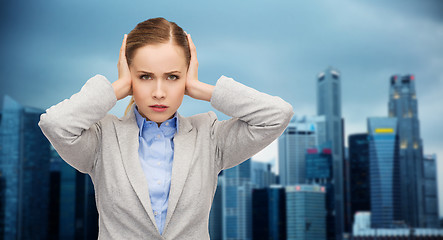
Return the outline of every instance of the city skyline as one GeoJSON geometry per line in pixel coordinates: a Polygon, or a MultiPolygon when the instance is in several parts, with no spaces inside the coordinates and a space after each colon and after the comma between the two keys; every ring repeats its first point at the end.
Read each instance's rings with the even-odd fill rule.
{"type": "MultiPolygon", "coordinates": [[[[45,109],[75,94],[87,80],[96,74],[103,74],[112,82],[116,80],[118,52],[123,35],[131,30],[139,22],[149,18],[161,16],[176,23],[192,35],[197,48],[200,80],[213,85],[221,75],[232,77],[240,82],[264,92],[282,97],[294,106],[296,116],[316,116],[316,75],[331,66],[340,70],[342,86],[342,114],[345,121],[345,140],[349,134],[366,132],[366,118],[388,116],[389,82],[391,76],[413,74],[416,82],[421,134],[423,141],[424,155],[436,153],[439,172],[443,172],[443,124],[441,118],[443,111],[438,105],[443,99],[440,93],[443,88],[443,74],[441,70],[443,63],[443,16],[443,3],[436,1],[334,1],[319,1],[314,4],[302,1],[290,2],[276,1],[272,3],[228,1],[214,5],[202,1],[192,4],[177,2],[156,2],[136,1],[131,5],[115,1],[103,3],[81,1],[36,3],[32,2],[22,5],[17,2],[1,2],[2,18],[0,29],[5,35],[1,49],[4,54],[1,66],[3,77],[0,88],[0,104],[3,100],[2,95],[7,94],[23,105],[45,109]]],[[[185,97],[179,110],[184,116],[214,110],[208,103],[185,97]]],[[[256,156],[255,160],[268,161],[276,158],[276,142],[256,156]]],[[[118,102],[110,113],[121,117],[130,98],[118,102]]],[[[443,206],[443,177],[439,176],[439,203],[443,206]]],[[[227,119],[225,115],[216,111],[220,119],[227,119]]]]}

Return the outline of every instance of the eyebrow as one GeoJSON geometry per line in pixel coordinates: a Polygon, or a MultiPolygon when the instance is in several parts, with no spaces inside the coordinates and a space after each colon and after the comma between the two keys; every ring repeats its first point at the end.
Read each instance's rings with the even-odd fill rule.
{"type": "MultiPolygon", "coordinates": [[[[164,75],[166,75],[174,73],[179,73],[179,74],[182,72],[175,70],[173,71],[172,71],[164,73],[164,75]]],[[[143,71],[136,71],[139,73],[143,73],[147,74],[156,75],[154,73],[143,71]]]]}

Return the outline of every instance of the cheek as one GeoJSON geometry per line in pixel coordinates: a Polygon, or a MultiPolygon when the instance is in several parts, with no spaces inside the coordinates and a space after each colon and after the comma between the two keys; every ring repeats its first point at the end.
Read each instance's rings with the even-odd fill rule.
{"type": "Polygon", "coordinates": [[[139,100],[139,101],[145,99],[149,96],[149,89],[145,88],[147,87],[140,86],[142,85],[137,86],[137,84],[133,84],[133,96],[136,101],[139,100]]]}
{"type": "Polygon", "coordinates": [[[176,95],[184,95],[186,87],[184,82],[183,84],[181,84],[178,88],[177,87],[175,91],[176,95]]]}
{"type": "Polygon", "coordinates": [[[185,94],[185,85],[183,84],[184,85],[176,86],[174,87],[170,93],[171,97],[173,96],[177,101],[182,101],[183,98],[185,94]]]}

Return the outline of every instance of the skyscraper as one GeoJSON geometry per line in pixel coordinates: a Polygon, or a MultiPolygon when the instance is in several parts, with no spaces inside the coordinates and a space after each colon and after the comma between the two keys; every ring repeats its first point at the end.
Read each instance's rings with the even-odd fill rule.
{"type": "Polygon", "coordinates": [[[222,206],[222,199],[223,191],[222,187],[223,181],[223,171],[219,174],[218,178],[216,191],[213,200],[210,213],[209,220],[209,229],[210,239],[217,240],[222,240],[223,238],[223,228],[222,221],[223,223],[222,206]]]}
{"type": "Polygon", "coordinates": [[[286,211],[285,188],[280,185],[273,185],[268,187],[259,189],[253,189],[252,198],[253,215],[252,219],[253,223],[253,240],[267,240],[271,239],[276,240],[286,240],[286,211]]]}
{"type": "Polygon", "coordinates": [[[332,153],[329,142],[317,148],[312,148],[307,150],[306,157],[306,177],[307,183],[312,184],[316,184],[325,187],[326,193],[325,199],[326,221],[326,239],[335,239],[335,224],[334,205],[335,201],[334,194],[334,188],[332,174],[332,153]]]}
{"type": "Polygon", "coordinates": [[[285,186],[286,198],[286,205],[287,213],[286,211],[287,225],[287,240],[326,240],[326,220],[325,197],[325,187],[318,185],[298,184],[291,186],[285,186]]]}
{"type": "Polygon", "coordinates": [[[343,238],[344,228],[344,182],[343,180],[344,172],[343,139],[343,124],[341,110],[341,89],[340,74],[338,70],[330,67],[317,75],[317,115],[324,115],[326,123],[326,141],[330,141],[332,145],[332,159],[334,186],[334,195],[335,201],[334,205],[336,222],[336,239],[339,240],[343,238]]]}
{"type": "Polygon", "coordinates": [[[430,228],[439,228],[439,215],[437,183],[436,157],[436,154],[432,154],[430,155],[424,155],[423,159],[424,169],[424,192],[423,190],[424,197],[424,201],[425,227],[430,228]]]}
{"type": "Polygon", "coordinates": [[[276,184],[275,179],[276,179],[275,175],[271,170],[271,164],[269,163],[254,161],[252,161],[251,164],[251,179],[252,187],[255,188],[263,188],[268,187],[272,184],[276,184]]]}
{"type": "Polygon", "coordinates": [[[315,147],[325,141],[325,118],[322,116],[308,117],[304,117],[298,118],[294,117],[291,121],[288,126],[280,137],[278,142],[279,146],[279,166],[280,184],[284,186],[300,183],[305,183],[306,180],[305,175],[305,159],[306,149],[315,147]]]}
{"type": "Polygon", "coordinates": [[[47,239],[48,210],[49,182],[49,161],[50,153],[48,141],[42,133],[37,124],[43,111],[41,110],[29,107],[24,107],[8,96],[5,96],[3,103],[2,116],[0,126],[0,139],[1,143],[0,162],[0,170],[4,180],[3,199],[4,220],[2,226],[4,239],[47,239]]]}
{"type": "Polygon", "coordinates": [[[370,181],[369,158],[369,148],[368,133],[362,133],[360,134],[355,134],[349,135],[348,141],[349,151],[350,172],[350,176],[351,212],[352,222],[354,222],[354,217],[357,212],[370,212],[370,181]]]}
{"type": "Polygon", "coordinates": [[[252,194],[251,171],[251,159],[249,159],[236,166],[223,171],[222,197],[223,223],[223,240],[240,239],[248,240],[252,239],[252,208],[251,204],[252,194]]]}
{"type": "Polygon", "coordinates": [[[401,215],[401,203],[403,199],[400,199],[400,169],[398,145],[399,145],[398,136],[398,127],[396,118],[379,117],[377,118],[368,118],[369,150],[370,174],[370,188],[371,220],[371,226],[374,228],[388,228],[393,227],[395,223],[402,220],[401,215]]]}
{"type": "Polygon", "coordinates": [[[51,148],[51,189],[49,215],[49,223],[50,225],[48,239],[61,239],[65,240],[82,239],[97,239],[98,233],[98,214],[95,202],[95,195],[92,181],[89,175],[81,173],[64,161],[58,154],[52,146],[51,148]]]}
{"type": "Polygon", "coordinates": [[[415,85],[415,77],[412,75],[398,76],[400,75],[393,75],[390,80],[389,113],[389,117],[396,117],[398,121],[398,132],[400,144],[399,154],[400,168],[400,186],[402,203],[401,204],[401,215],[406,224],[412,227],[424,227],[424,208],[423,191],[421,186],[423,186],[423,159],[422,141],[420,137],[417,100],[415,85]]]}

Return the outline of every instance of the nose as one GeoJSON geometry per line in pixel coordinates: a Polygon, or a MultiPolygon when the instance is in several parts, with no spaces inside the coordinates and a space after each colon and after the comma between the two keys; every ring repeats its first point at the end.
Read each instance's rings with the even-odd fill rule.
{"type": "Polygon", "coordinates": [[[166,91],[165,93],[164,88],[163,84],[164,85],[161,80],[157,80],[155,86],[155,87],[153,91],[153,98],[160,99],[162,99],[166,97],[166,91]]]}

